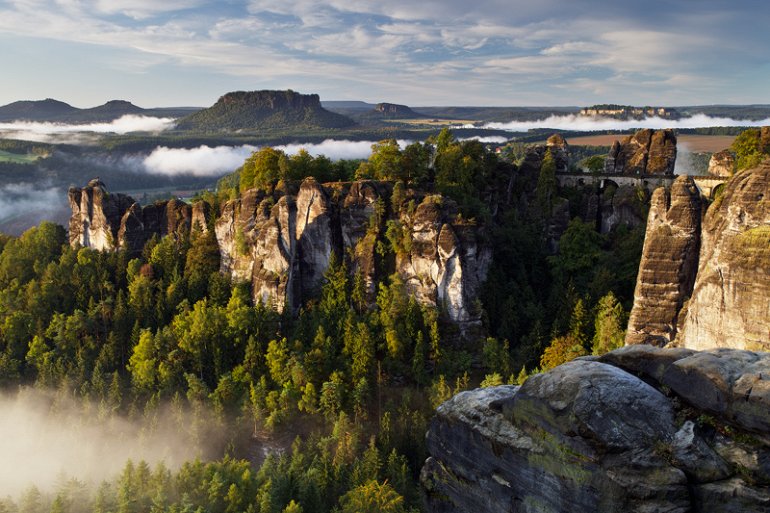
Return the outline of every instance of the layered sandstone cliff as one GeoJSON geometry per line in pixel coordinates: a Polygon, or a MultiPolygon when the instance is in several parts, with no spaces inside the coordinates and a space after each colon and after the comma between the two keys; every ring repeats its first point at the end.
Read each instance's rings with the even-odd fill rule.
{"type": "MultiPolygon", "coordinates": [[[[268,303],[278,310],[299,308],[302,302],[318,292],[333,255],[348,257],[352,272],[362,274],[370,301],[374,301],[376,295],[375,284],[386,270],[378,268],[377,243],[385,243],[386,204],[390,203],[390,185],[372,181],[360,181],[349,184],[320,184],[308,177],[295,193],[281,191],[271,195],[255,190],[247,191],[241,198],[225,203],[215,228],[221,254],[222,271],[231,274],[235,280],[251,282],[255,300],[268,303]]],[[[459,220],[450,202],[444,205],[442,196],[414,196],[414,209],[405,207],[389,214],[392,220],[397,221],[407,241],[396,255],[395,269],[406,285],[407,289],[420,303],[445,309],[450,319],[461,326],[478,324],[481,314],[474,304],[490,263],[490,251],[483,241],[483,231],[476,225],[459,220]]]]}
{"type": "Polygon", "coordinates": [[[180,231],[189,233],[192,215],[192,208],[185,203],[175,199],[158,202],[142,207],[129,196],[117,193],[108,193],[103,183],[98,178],[90,181],[85,188],[77,188],[71,187],[68,192],[68,198],[72,213],[69,223],[69,244],[101,250],[125,249],[131,252],[140,251],[144,244],[153,235],[163,236],[180,231]]]}
{"type": "Polygon", "coordinates": [[[660,345],[671,344],[696,349],[724,347],[770,351],[770,198],[770,163],[766,162],[756,168],[742,171],[729,179],[721,196],[709,206],[701,223],[704,207],[690,178],[679,177],[669,192],[662,188],[654,191],[633,305],[626,338],[626,344],[652,343],[660,345]]]}
{"type": "Polygon", "coordinates": [[[670,189],[660,188],[653,193],[633,304],[627,331],[626,344],[652,344],[663,345],[675,339],[680,309],[692,291],[700,246],[701,212],[700,195],[691,177],[679,176],[670,189]]]}
{"type": "Polygon", "coordinates": [[[223,203],[218,219],[211,221],[211,206],[201,202],[191,206],[176,199],[142,207],[128,196],[107,193],[103,183],[96,179],[83,189],[70,189],[69,198],[73,213],[70,222],[70,244],[102,250],[125,249],[137,253],[153,235],[189,234],[191,228],[206,231],[213,226],[220,253],[221,271],[237,282],[250,282],[254,299],[281,311],[295,311],[308,299],[317,295],[334,255],[349,262],[349,272],[362,275],[369,303],[376,301],[376,283],[394,270],[383,268],[377,245],[389,244],[384,229],[388,219],[398,223],[406,240],[395,256],[395,269],[411,294],[422,304],[443,309],[462,331],[480,325],[481,313],[476,305],[479,291],[491,262],[491,252],[484,238],[484,229],[473,222],[464,221],[457,213],[456,205],[439,195],[423,196],[412,190],[394,212],[390,211],[392,184],[373,181],[322,184],[308,177],[299,186],[282,184],[271,193],[255,189],[243,192],[239,198],[223,203]]]}
{"type": "Polygon", "coordinates": [[[688,303],[682,329],[676,343],[685,347],[697,349],[716,347],[730,347],[770,351],[770,161],[757,168],[740,172],[727,183],[722,196],[709,207],[703,222],[700,258],[692,297],[688,303]]]}
{"type": "Polygon", "coordinates": [[[630,346],[604,356],[573,361],[527,380],[521,387],[501,386],[460,393],[440,406],[427,434],[429,457],[420,476],[426,492],[428,510],[434,513],[539,512],[758,512],[770,509],[770,355],[744,351],[722,350],[700,353],[683,349],[659,349],[649,346],[630,346]]]}

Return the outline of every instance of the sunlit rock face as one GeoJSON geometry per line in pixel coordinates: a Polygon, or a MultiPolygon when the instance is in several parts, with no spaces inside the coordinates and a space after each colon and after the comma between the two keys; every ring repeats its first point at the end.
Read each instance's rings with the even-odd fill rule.
{"type": "Polygon", "coordinates": [[[430,513],[555,512],[761,512],[770,508],[770,359],[769,354],[723,349],[704,352],[639,345],[629,346],[603,356],[577,360],[530,378],[520,387],[504,386],[479,389],[460,393],[439,407],[427,433],[428,458],[420,474],[430,513]]]}
{"type": "Polygon", "coordinates": [[[68,198],[72,213],[69,224],[69,241],[71,245],[106,251],[124,249],[132,253],[138,252],[153,235],[164,236],[171,234],[185,234],[190,232],[192,213],[190,205],[175,199],[158,202],[142,207],[129,196],[118,193],[108,193],[104,184],[98,178],[93,180],[84,188],[69,188],[68,198]]]}
{"type": "Polygon", "coordinates": [[[728,177],[732,175],[735,167],[735,156],[730,150],[725,150],[713,154],[710,159],[708,169],[708,174],[710,175],[722,177],[728,177]]]}
{"type": "Polygon", "coordinates": [[[491,252],[481,241],[481,234],[477,225],[465,223],[455,216],[450,205],[444,205],[442,196],[425,196],[413,213],[403,212],[399,221],[411,232],[411,244],[407,251],[396,256],[396,269],[406,285],[408,291],[422,304],[445,308],[450,319],[464,327],[470,327],[480,321],[480,313],[474,304],[491,262],[491,252]]]}
{"type": "Polygon", "coordinates": [[[770,350],[770,224],[770,163],[766,162],[756,168],[740,171],[726,182],[724,192],[710,205],[705,204],[689,178],[678,177],[670,191],[660,188],[653,195],[633,306],[627,331],[626,344],[652,343],[658,345],[672,344],[693,349],[724,347],[754,350],[770,350]]]}
{"type": "Polygon", "coordinates": [[[389,217],[403,227],[408,249],[396,255],[396,269],[408,291],[419,303],[445,309],[449,318],[463,328],[480,325],[480,312],[476,304],[477,297],[491,260],[491,253],[480,237],[480,227],[457,217],[456,208],[438,195],[423,197],[412,212],[405,207],[398,212],[387,212],[386,206],[390,201],[390,185],[373,181],[321,184],[308,177],[296,191],[281,191],[270,195],[252,190],[225,204],[215,228],[221,254],[222,271],[231,274],[235,280],[252,282],[254,298],[282,311],[286,308],[298,309],[303,301],[317,294],[334,255],[349,259],[351,275],[359,272],[364,281],[368,300],[373,303],[376,296],[375,284],[384,270],[378,268],[377,244],[386,244],[385,224],[389,217]]]}
{"type": "Polygon", "coordinates": [[[326,272],[334,259],[346,262],[351,276],[361,275],[367,300],[372,306],[376,299],[376,284],[394,269],[391,261],[390,270],[383,268],[382,246],[387,245],[386,225],[389,220],[399,222],[403,229],[405,251],[395,255],[395,268],[412,296],[421,304],[444,309],[448,318],[459,326],[461,333],[481,327],[478,296],[491,261],[491,250],[484,241],[484,227],[460,218],[455,204],[439,195],[422,196],[410,190],[408,205],[391,206],[392,184],[365,180],[348,183],[321,184],[311,177],[296,185],[282,185],[269,192],[252,189],[223,204],[218,219],[211,221],[212,208],[201,201],[191,206],[178,200],[159,202],[143,207],[127,196],[107,193],[103,183],[96,179],[83,189],[70,189],[69,198],[73,213],[70,223],[70,244],[102,250],[126,249],[137,253],[153,235],[189,235],[192,230],[208,231],[212,225],[220,253],[220,270],[237,282],[251,283],[254,299],[279,311],[297,311],[306,299],[318,296],[326,272]]]}
{"type": "Polygon", "coordinates": [[[120,194],[109,194],[106,190],[104,183],[97,178],[89,182],[87,186],[81,189],[72,187],[68,192],[68,198],[72,214],[69,224],[69,240],[71,245],[77,245],[98,250],[112,250],[118,247],[118,233],[124,213],[134,204],[134,200],[128,196],[120,194]]]}
{"type": "Polygon", "coordinates": [[[696,349],[727,347],[766,351],[770,351],[770,163],[766,163],[757,168],[741,171],[728,181],[722,196],[710,206],[703,221],[700,256],[694,288],[683,317],[684,321],[676,343],[681,346],[696,349]]]}
{"type": "Polygon", "coordinates": [[[677,139],[672,129],[654,131],[650,129],[643,129],[625,138],[621,141],[614,142],[605,161],[605,174],[632,175],[673,175],[677,151],[676,145],[677,139]]]}
{"type": "Polygon", "coordinates": [[[680,310],[691,293],[697,268],[700,245],[701,203],[700,195],[691,177],[679,176],[670,189],[659,188],[653,192],[632,310],[627,331],[626,344],[649,344],[664,345],[675,339],[680,310]]]}

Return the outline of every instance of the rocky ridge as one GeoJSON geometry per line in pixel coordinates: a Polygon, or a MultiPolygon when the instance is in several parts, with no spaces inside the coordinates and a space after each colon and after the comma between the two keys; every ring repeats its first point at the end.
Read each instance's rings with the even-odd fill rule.
{"type": "Polygon", "coordinates": [[[501,386],[460,393],[439,407],[426,436],[430,455],[420,475],[431,513],[539,512],[550,511],[599,512],[761,512],[770,507],[770,354],[725,349],[701,352],[684,349],[660,349],[649,346],[629,346],[600,357],[579,359],[528,379],[521,387],[501,386]]]}
{"type": "MultiPolygon", "coordinates": [[[[401,231],[401,248],[395,256],[395,268],[410,293],[422,304],[442,308],[463,333],[480,326],[481,313],[474,304],[491,262],[491,251],[485,241],[483,228],[458,216],[455,203],[439,195],[425,195],[409,189],[397,211],[390,211],[392,183],[373,181],[321,184],[311,177],[298,184],[281,184],[272,192],[253,189],[222,205],[220,215],[212,222],[220,253],[221,271],[237,281],[250,282],[254,299],[270,305],[277,311],[296,311],[303,302],[317,293],[334,255],[347,258],[351,273],[362,274],[369,301],[373,304],[376,298],[376,284],[388,271],[377,253],[377,244],[386,243],[385,222],[395,221],[401,231]]],[[[188,234],[194,225],[205,231],[209,229],[212,208],[204,202],[188,205],[176,199],[142,207],[127,195],[107,193],[104,184],[96,178],[82,189],[70,188],[69,195],[72,216],[70,220],[69,244],[103,250],[125,249],[137,253],[152,235],[188,234]]]]}

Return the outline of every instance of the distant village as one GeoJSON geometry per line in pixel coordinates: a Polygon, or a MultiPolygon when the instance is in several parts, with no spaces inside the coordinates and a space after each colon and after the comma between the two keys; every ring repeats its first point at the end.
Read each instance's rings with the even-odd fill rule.
{"type": "Polygon", "coordinates": [[[677,119],[681,116],[676,109],[663,107],[638,107],[622,105],[608,104],[601,104],[581,109],[580,115],[590,117],[607,117],[619,119],[642,119],[646,117],[659,117],[665,119],[677,119]]]}

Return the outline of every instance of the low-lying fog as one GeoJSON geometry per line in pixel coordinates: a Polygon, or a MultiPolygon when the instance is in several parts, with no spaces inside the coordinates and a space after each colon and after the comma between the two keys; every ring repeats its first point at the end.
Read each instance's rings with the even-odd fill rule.
{"type": "MultiPolygon", "coordinates": [[[[504,130],[515,132],[524,132],[534,129],[556,129],[570,131],[592,131],[613,130],[626,131],[643,128],[659,129],[670,128],[677,129],[737,126],[753,127],[770,125],[770,118],[757,121],[715,117],[699,114],[690,117],[674,120],[657,117],[649,117],[639,120],[623,120],[600,117],[589,117],[572,114],[563,116],[554,115],[542,120],[528,121],[495,122],[483,124],[481,128],[504,130]]],[[[465,125],[460,128],[480,128],[473,125],[465,125]]]]}
{"type": "Polygon", "coordinates": [[[0,123],[0,137],[11,139],[26,140],[38,142],[67,143],[75,144],[89,141],[88,134],[125,134],[133,132],[160,132],[174,127],[175,118],[163,118],[135,115],[125,115],[109,123],[71,124],[46,122],[15,121],[10,123],[0,123]]]}
{"type": "MultiPolygon", "coordinates": [[[[160,461],[173,470],[186,461],[198,457],[206,449],[193,442],[187,427],[196,425],[189,414],[166,407],[142,421],[131,422],[99,405],[62,398],[60,393],[26,389],[14,395],[0,395],[0,497],[10,496],[15,498],[34,484],[43,492],[51,492],[64,475],[88,484],[97,484],[112,478],[122,470],[129,458],[135,462],[144,460],[152,467],[160,461]]],[[[210,433],[200,437],[213,447],[217,441],[210,438],[210,433]]]]}

